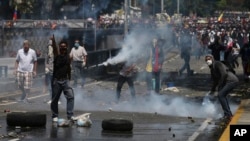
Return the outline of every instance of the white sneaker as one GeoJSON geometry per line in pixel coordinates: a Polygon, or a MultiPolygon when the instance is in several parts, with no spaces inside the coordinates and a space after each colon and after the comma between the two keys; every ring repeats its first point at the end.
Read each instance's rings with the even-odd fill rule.
{"type": "Polygon", "coordinates": [[[55,117],[51,120],[54,122],[58,122],[58,117],[55,117]]]}
{"type": "Polygon", "coordinates": [[[50,99],[47,103],[47,104],[51,104],[52,101],[50,99]]]}
{"type": "MultiPolygon", "coordinates": [[[[52,101],[51,100],[47,102],[47,104],[51,104],[52,101]]],[[[58,102],[59,106],[61,103],[59,100],[58,102]]]]}
{"type": "Polygon", "coordinates": [[[68,120],[76,121],[77,119],[77,118],[73,116],[68,120]]]}

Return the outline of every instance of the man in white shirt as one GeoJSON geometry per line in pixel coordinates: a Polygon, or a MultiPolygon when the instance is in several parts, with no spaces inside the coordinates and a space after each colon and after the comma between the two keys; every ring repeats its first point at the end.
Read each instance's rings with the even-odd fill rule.
{"type": "Polygon", "coordinates": [[[34,50],[30,48],[30,44],[28,40],[24,40],[23,44],[23,48],[18,50],[16,57],[15,67],[14,74],[16,77],[19,89],[20,88],[22,92],[22,94],[21,99],[18,101],[23,102],[28,102],[27,96],[28,96],[30,92],[30,88],[32,87],[33,77],[36,76],[37,62],[37,58],[35,50],[34,50]]]}
{"type": "Polygon", "coordinates": [[[74,72],[73,76],[74,82],[73,87],[77,87],[77,81],[80,76],[81,80],[81,86],[83,89],[85,81],[84,72],[84,68],[86,64],[87,57],[87,53],[84,47],[79,45],[79,40],[76,39],[74,45],[74,46],[71,50],[70,54],[70,58],[71,58],[73,62],[72,61],[72,65],[74,72]]]}

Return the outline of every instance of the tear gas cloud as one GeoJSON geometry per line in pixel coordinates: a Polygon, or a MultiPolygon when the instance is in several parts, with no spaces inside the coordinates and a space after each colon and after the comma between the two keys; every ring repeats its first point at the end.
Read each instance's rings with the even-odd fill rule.
{"type": "Polygon", "coordinates": [[[134,62],[141,61],[145,56],[149,48],[152,44],[152,40],[155,38],[161,38],[165,40],[165,43],[163,47],[165,52],[166,50],[167,52],[167,48],[172,47],[171,40],[172,35],[171,31],[167,28],[151,29],[143,28],[136,28],[138,29],[134,29],[125,37],[124,41],[121,42],[117,41],[117,45],[121,47],[122,47],[120,51],[117,55],[112,58],[109,58],[105,63],[104,61],[104,65],[109,64],[114,65],[124,61],[129,62],[129,63],[134,62]]]}
{"type": "MultiPolygon", "coordinates": [[[[185,117],[189,116],[199,118],[220,118],[222,112],[221,107],[219,103],[212,103],[204,105],[200,103],[189,100],[182,97],[176,97],[172,96],[152,94],[148,99],[150,100],[145,100],[145,97],[137,96],[136,103],[135,105],[130,99],[130,91],[128,90],[122,91],[121,98],[128,97],[128,99],[124,100],[117,104],[113,104],[116,98],[115,89],[107,89],[99,87],[99,88],[95,87],[91,93],[88,91],[75,92],[75,110],[84,111],[84,110],[89,111],[107,111],[109,110],[123,112],[131,112],[148,113],[174,116],[185,117]]],[[[234,113],[238,107],[235,105],[231,105],[231,109],[234,113]]]]}

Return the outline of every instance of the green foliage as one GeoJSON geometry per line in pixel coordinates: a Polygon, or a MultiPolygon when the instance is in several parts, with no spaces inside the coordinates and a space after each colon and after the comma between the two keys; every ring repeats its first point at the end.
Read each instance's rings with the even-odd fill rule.
{"type": "Polygon", "coordinates": [[[17,5],[18,11],[21,13],[25,13],[23,14],[28,13],[33,13],[34,11],[34,6],[35,0],[22,0],[20,4],[18,1],[14,0],[12,0],[13,5],[14,9],[17,5]]]}
{"type": "Polygon", "coordinates": [[[228,7],[227,2],[227,0],[219,0],[221,1],[217,2],[217,8],[223,10],[227,8],[228,7]]]}

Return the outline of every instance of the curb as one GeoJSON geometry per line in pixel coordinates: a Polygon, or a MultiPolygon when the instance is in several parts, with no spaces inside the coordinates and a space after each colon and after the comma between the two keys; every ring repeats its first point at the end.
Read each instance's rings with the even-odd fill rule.
{"type": "Polygon", "coordinates": [[[244,115],[245,107],[248,106],[249,106],[250,100],[250,99],[246,99],[242,100],[232,119],[228,125],[227,126],[220,138],[219,141],[229,141],[230,139],[230,125],[237,124],[239,120],[242,115],[243,113],[244,115]]]}

